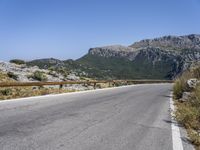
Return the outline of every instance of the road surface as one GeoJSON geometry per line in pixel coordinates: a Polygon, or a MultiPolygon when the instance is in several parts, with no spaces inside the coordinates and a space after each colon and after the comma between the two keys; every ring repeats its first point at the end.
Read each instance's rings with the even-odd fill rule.
{"type": "Polygon", "coordinates": [[[128,86],[126,87],[85,92],[34,98],[30,98],[22,100],[10,101],[4,101],[0,102],[0,150],[172,150],[172,138],[169,98],[170,92],[172,85],[170,84],[154,84],[150,85],[146,84],[144,85],[128,86]]]}

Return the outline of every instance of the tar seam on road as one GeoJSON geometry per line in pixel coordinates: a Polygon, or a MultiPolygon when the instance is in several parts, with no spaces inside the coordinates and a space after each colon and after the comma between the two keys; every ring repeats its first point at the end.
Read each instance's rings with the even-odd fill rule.
{"type": "Polygon", "coordinates": [[[173,150],[183,150],[183,147],[181,138],[180,129],[179,129],[177,121],[174,119],[174,115],[175,109],[173,99],[173,95],[171,92],[170,97],[170,101],[171,117],[171,123],[172,121],[171,125],[172,133],[172,138],[173,150]]]}

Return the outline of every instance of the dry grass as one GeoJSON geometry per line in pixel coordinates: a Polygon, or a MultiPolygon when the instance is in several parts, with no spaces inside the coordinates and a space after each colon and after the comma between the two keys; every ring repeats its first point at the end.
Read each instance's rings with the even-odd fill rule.
{"type": "Polygon", "coordinates": [[[199,108],[195,107],[193,107],[188,101],[187,103],[185,102],[183,103],[176,101],[177,110],[176,113],[176,117],[177,121],[183,125],[186,129],[191,142],[192,143],[194,144],[197,150],[200,150],[200,137],[199,133],[200,127],[200,123],[199,116],[200,118],[199,108]]]}
{"type": "Polygon", "coordinates": [[[184,91],[188,91],[189,90],[186,83],[188,79],[193,78],[191,72],[189,71],[184,72],[180,77],[178,77],[175,81],[175,83],[173,89],[175,99],[179,99],[181,98],[184,91]]]}
{"type": "Polygon", "coordinates": [[[11,99],[26,97],[37,96],[41,95],[56,94],[63,93],[74,92],[75,90],[56,89],[45,88],[35,89],[34,89],[30,87],[17,87],[13,88],[0,88],[0,100],[11,99]]]}
{"type": "Polygon", "coordinates": [[[182,124],[186,129],[191,142],[195,145],[197,150],[200,150],[200,84],[194,89],[188,89],[186,82],[189,78],[196,78],[200,79],[200,67],[196,67],[198,68],[193,68],[193,69],[185,73],[179,78],[176,81],[174,85],[174,96],[177,108],[176,114],[176,118],[178,122],[182,124]],[[182,95],[183,91],[184,93],[185,91],[189,91],[192,93],[191,94],[187,101],[183,102],[182,102],[177,99],[180,99],[182,95]]]}

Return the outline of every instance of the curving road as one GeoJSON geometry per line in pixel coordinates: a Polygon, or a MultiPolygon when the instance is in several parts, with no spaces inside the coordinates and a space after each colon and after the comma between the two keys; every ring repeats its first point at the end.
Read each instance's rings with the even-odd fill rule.
{"type": "Polygon", "coordinates": [[[0,102],[0,149],[3,150],[172,150],[172,136],[169,107],[169,97],[172,84],[146,84],[144,85],[140,85],[123,87],[111,89],[106,89],[86,92],[65,94],[53,96],[39,97],[13,101],[4,101],[0,102]]]}

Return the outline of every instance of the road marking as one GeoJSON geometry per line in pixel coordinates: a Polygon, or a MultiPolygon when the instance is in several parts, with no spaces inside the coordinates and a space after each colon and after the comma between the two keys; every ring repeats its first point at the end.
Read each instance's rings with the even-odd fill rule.
{"type": "Polygon", "coordinates": [[[173,150],[183,150],[183,147],[181,139],[180,130],[178,126],[178,124],[176,120],[174,119],[174,115],[175,109],[173,99],[173,95],[171,92],[170,97],[170,103],[171,115],[171,119],[172,123],[171,124],[172,134],[172,138],[173,150]]]}

